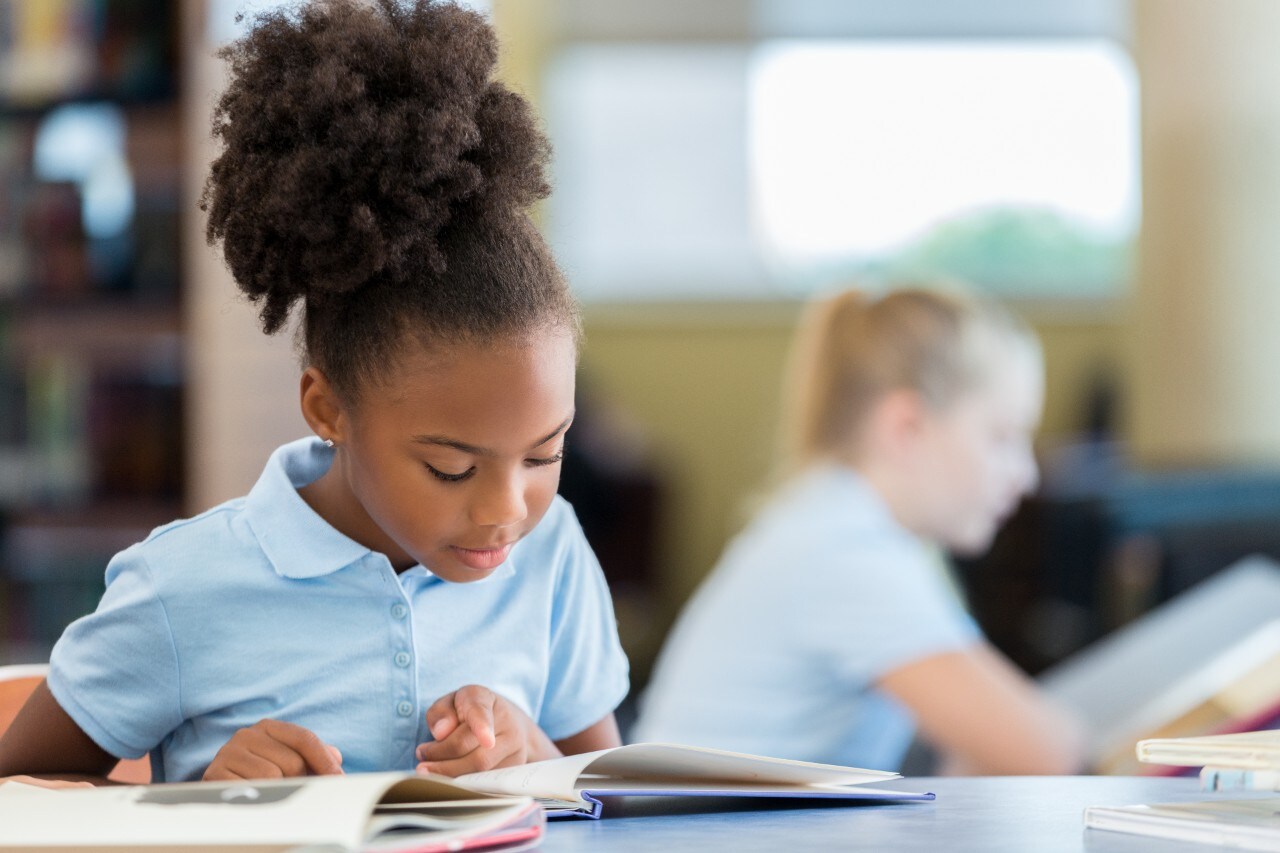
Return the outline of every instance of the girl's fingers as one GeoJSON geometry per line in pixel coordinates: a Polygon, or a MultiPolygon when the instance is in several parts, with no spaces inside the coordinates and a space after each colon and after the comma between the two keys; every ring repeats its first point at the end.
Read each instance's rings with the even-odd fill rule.
{"type": "Polygon", "coordinates": [[[440,698],[427,709],[426,716],[427,725],[436,741],[441,741],[450,736],[459,723],[454,705],[455,693],[450,693],[440,698]]]}
{"type": "Polygon", "coordinates": [[[481,748],[492,749],[496,744],[494,717],[494,708],[497,697],[492,691],[485,688],[470,686],[460,690],[455,694],[454,703],[459,721],[468,725],[478,738],[481,748]]]}
{"type": "Polygon", "coordinates": [[[455,730],[453,734],[443,740],[424,743],[419,745],[416,752],[419,761],[439,761],[463,757],[481,747],[479,739],[469,727],[463,726],[455,730]]]}
{"type": "Polygon", "coordinates": [[[518,748],[500,757],[490,750],[476,750],[463,757],[439,761],[425,761],[418,764],[417,768],[418,772],[432,773],[454,777],[474,772],[478,772],[520,763],[520,752],[518,748]]]}
{"type": "Polygon", "coordinates": [[[218,753],[204,775],[205,780],[264,779],[305,776],[309,774],[336,775],[343,773],[341,753],[337,748],[324,743],[314,732],[296,725],[274,720],[262,720],[254,726],[238,731],[218,753]]]}
{"type": "MultiPolygon", "coordinates": [[[[339,775],[343,773],[340,752],[326,744],[313,732],[300,726],[275,720],[265,720],[260,724],[266,735],[288,748],[303,760],[307,771],[317,775],[339,775]]],[[[274,751],[272,755],[280,754],[274,751]]]]}

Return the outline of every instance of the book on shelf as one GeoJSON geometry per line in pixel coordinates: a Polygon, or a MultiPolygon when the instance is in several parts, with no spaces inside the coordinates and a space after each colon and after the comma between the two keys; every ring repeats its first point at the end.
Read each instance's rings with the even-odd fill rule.
{"type": "Polygon", "coordinates": [[[1140,805],[1087,807],[1084,813],[1084,823],[1087,828],[1219,846],[1243,850],[1280,851],[1280,820],[1276,817],[1280,808],[1280,797],[1261,797],[1244,799],[1220,799],[1195,802],[1140,805]]]}
{"type": "Polygon", "coordinates": [[[1280,566],[1265,558],[1253,557],[1234,564],[1040,675],[1039,682],[1047,693],[1077,713],[1090,732],[1089,754],[1092,767],[1103,774],[1167,773],[1138,761],[1133,746],[1139,740],[1157,737],[1188,737],[1262,728],[1280,715],[1280,566]]]}
{"type": "Polygon", "coordinates": [[[151,852],[188,850],[274,853],[298,849],[431,853],[471,850],[500,851],[527,849],[540,840],[545,822],[544,811],[529,797],[500,796],[475,792],[446,778],[398,773],[372,773],[245,782],[210,782],[53,790],[11,782],[0,785],[0,850],[74,849],[88,851],[142,850],[151,852]]]}
{"type": "Polygon", "coordinates": [[[614,748],[462,776],[457,781],[473,789],[494,793],[532,796],[541,802],[550,817],[600,817],[602,797],[645,796],[686,796],[819,798],[851,800],[933,800],[933,793],[913,793],[866,787],[870,784],[903,778],[897,773],[750,755],[700,747],[658,743],[637,743],[614,748]]]}

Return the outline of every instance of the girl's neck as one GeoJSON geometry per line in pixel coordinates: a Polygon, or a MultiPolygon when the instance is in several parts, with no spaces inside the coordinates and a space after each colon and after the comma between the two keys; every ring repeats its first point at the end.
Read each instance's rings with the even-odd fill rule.
{"type": "Polygon", "coordinates": [[[342,458],[339,452],[330,468],[320,478],[298,489],[299,495],[321,518],[341,533],[371,550],[385,555],[398,574],[417,564],[415,560],[389,537],[368,514],[349,488],[342,472],[342,458]]]}
{"type": "Polygon", "coordinates": [[[897,523],[917,536],[923,536],[913,522],[911,494],[912,490],[895,469],[890,466],[878,464],[872,459],[850,455],[836,460],[857,473],[882,502],[897,523]]]}

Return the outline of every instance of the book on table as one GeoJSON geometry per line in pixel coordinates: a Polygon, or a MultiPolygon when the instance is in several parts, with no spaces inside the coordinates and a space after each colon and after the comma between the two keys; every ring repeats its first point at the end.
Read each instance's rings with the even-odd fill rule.
{"type": "Polygon", "coordinates": [[[1232,849],[1268,851],[1280,851],[1280,798],[1272,797],[1247,798],[1228,798],[1195,802],[1086,808],[1084,821],[1086,828],[1222,846],[1232,849]]]}
{"type": "Polygon", "coordinates": [[[690,796],[812,798],[858,801],[931,801],[934,794],[878,789],[867,784],[902,778],[896,773],[757,756],[674,744],[631,745],[451,778],[392,772],[234,783],[208,782],[54,790],[15,783],[0,784],[0,850],[57,847],[90,850],[222,850],[261,853],[316,847],[334,851],[492,851],[522,849],[539,841],[546,817],[600,817],[602,796],[690,796]]]}
{"type": "Polygon", "coordinates": [[[472,791],[446,778],[390,772],[228,783],[206,782],[54,790],[11,782],[0,785],[0,850],[75,849],[85,851],[227,851],[265,853],[302,850],[434,853],[471,850],[506,851],[527,849],[540,841],[545,823],[544,811],[529,797],[499,796],[472,791]]]}
{"type": "Polygon", "coordinates": [[[1238,795],[1193,802],[1089,807],[1084,814],[1085,827],[1223,846],[1234,849],[1280,851],[1280,797],[1274,795],[1280,769],[1280,732],[1271,730],[1218,735],[1144,739],[1135,746],[1135,755],[1140,762],[1187,767],[1203,766],[1200,780],[1205,790],[1261,791],[1257,796],[1238,795]]]}
{"type": "Polygon", "coordinates": [[[1280,731],[1266,730],[1199,737],[1144,739],[1137,744],[1136,753],[1141,762],[1184,767],[1201,767],[1200,776],[1202,789],[1214,791],[1251,790],[1280,791],[1280,731]]]}
{"type": "Polygon", "coordinates": [[[1139,741],[1136,747],[1137,758],[1142,762],[1178,766],[1197,766],[1210,765],[1248,770],[1280,769],[1280,730],[1264,730],[1218,735],[1170,738],[1152,738],[1139,741]]]}
{"type": "Polygon", "coordinates": [[[903,778],[897,773],[750,755],[700,747],[655,743],[640,743],[459,777],[458,782],[474,789],[495,793],[532,796],[544,805],[550,816],[600,817],[602,797],[639,796],[790,797],[856,800],[933,800],[933,794],[878,789],[867,785],[903,778]]]}

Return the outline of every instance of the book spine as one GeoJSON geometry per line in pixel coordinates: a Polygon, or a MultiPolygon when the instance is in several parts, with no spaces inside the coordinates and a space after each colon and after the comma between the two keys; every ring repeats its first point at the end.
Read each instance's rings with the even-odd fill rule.
{"type": "Polygon", "coordinates": [[[1206,791],[1226,791],[1249,790],[1280,791],[1280,770],[1245,770],[1230,768],[1207,766],[1200,771],[1201,788],[1206,791]]]}

